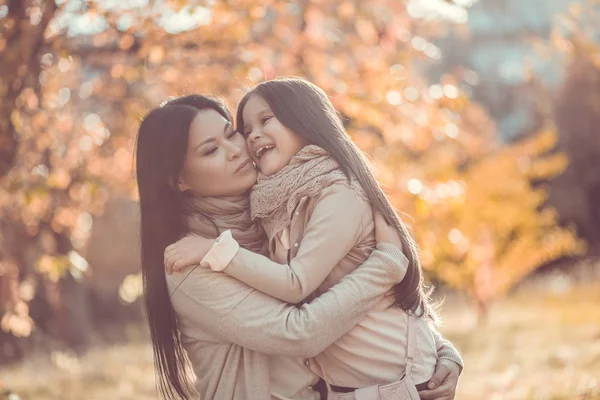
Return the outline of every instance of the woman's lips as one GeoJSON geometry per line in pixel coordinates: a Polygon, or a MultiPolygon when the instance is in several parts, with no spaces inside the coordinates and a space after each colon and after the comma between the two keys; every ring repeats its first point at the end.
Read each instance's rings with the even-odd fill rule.
{"type": "Polygon", "coordinates": [[[236,169],[234,172],[234,174],[237,173],[246,167],[250,164],[251,164],[251,160],[249,159],[247,159],[241,163],[240,164],[236,169]]]}

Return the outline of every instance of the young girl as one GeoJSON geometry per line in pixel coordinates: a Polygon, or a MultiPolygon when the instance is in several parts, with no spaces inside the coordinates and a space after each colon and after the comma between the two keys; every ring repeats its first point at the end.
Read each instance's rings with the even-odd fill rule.
{"type": "MultiPolygon", "coordinates": [[[[436,362],[436,333],[431,322],[434,317],[424,293],[416,247],[406,227],[397,217],[357,148],[346,134],[334,108],[323,91],[308,82],[298,79],[282,79],[262,83],[245,96],[238,109],[238,127],[245,135],[251,155],[262,173],[251,195],[252,216],[259,219],[267,234],[270,254],[273,261],[242,248],[226,232],[217,242],[195,238],[186,238],[167,249],[166,261],[177,269],[197,263],[225,273],[265,293],[285,301],[296,303],[322,293],[363,262],[374,248],[372,207],[384,215],[400,234],[409,265],[405,279],[354,328],[315,358],[305,361],[307,365],[327,382],[330,398],[374,398],[378,392],[384,398],[395,398],[402,393],[407,398],[418,399],[415,387],[420,390],[432,376],[436,362]]],[[[271,376],[277,376],[278,371],[291,371],[282,365],[271,364],[271,376]]]]}

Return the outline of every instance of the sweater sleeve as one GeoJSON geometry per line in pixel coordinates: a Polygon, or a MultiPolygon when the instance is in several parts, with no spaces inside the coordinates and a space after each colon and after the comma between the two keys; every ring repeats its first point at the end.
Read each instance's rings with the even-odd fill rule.
{"type": "Polygon", "coordinates": [[[459,365],[461,373],[464,367],[464,362],[460,354],[450,341],[444,339],[437,329],[432,325],[432,331],[436,346],[438,359],[447,359],[454,362],[459,365]]]}
{"type": "Polygon", "coordinates": [[[324,190],[319,196],[306,227],[296,255],[288,264],[277,263],[266,257],[241,248],[223,271],[237,279],[269,295],[290,303],[299,303],[316,290],[335,267],[357,243],[363,228],[363,217],[372,214],[371,205],[353,189],[343,185],[336,185],[324,190]]]}
{"type": "Polygon", "coordinates": [[[237,241],[232,236],[231,230],[226,230],[218,236],[215,242],[209,251],[203,258],[200,263],[201,267],[209,267],[216,271],[222,271],[231,261],[239,249],[240,247],[237,241]]]}
{"type": "Polygon", "coordinates": [[[215,279],[194,279],[190,275],[176,288],[185,297],[193,302],[189,307],[197,308],[197,312],[186,310],[187,323],[193,323],[219,336],[222,341],[234,343],[252,350],[264,353],[300,357],[313,357],[322,351],[352,328],[379,302],[384,294],[404,277],[407,259],[397,247],[383,242],[361,266],[319,297],[299,307],[285,303],[252,289],[230,277],[208,269],[197,268],[201,274],[212,274],[215,279]]]}

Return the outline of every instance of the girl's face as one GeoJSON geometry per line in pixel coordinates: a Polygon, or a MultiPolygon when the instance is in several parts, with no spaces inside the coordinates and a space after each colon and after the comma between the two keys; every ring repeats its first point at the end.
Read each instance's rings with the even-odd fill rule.
{"type": "Polygon", "coordinates": [[[286,127],[277,119],[266,101],[260,95],[252,95],[248,100],[242,111],[244,126],[237,128],[244,132],[250,155],[262,173],[268,176],[277,173],[290,162],[292,158],[304,147],[309,144],[303,137],[286,127]]]}
{"type": "Polygon", "coordinates": [[[246,193],[256,182],[257,175],[245,143],[244,137],[232,128],[231,124],[221,115],[216,110],[201,110],[192,122],[190,128],[187,153],[185,157],[184,166],[180,175],[178,185],[181,191],[190,190],[195,197],[219,197],[240,195],[246,193]]]}

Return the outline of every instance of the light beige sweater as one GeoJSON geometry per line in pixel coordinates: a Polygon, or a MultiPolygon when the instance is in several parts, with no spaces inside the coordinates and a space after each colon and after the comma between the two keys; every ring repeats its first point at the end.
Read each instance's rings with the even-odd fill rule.
{"type": "Polygon", "coordinates": [[[221,272],[216,272],[208,268],[197,267],[167,276],[172,305],[177,315],[183,343],[197,377],[196,386],[201,400],[213,399],[222,400],[270,399],[269,354],[292,357],[314,357],[347,332],[358,322],[381,300],[381,296],[402,279],[406,271],[407,260],[399,249],[384,243],[379,245],[363,265],[316,299],[299,307],[277,300],[254,289],[221,272]]]}

